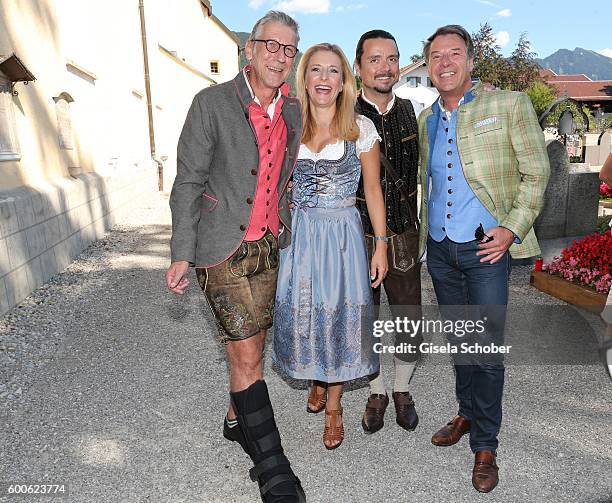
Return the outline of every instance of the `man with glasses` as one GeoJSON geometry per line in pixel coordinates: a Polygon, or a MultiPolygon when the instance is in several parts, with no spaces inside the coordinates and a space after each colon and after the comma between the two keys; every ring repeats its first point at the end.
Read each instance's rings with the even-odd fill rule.
{"type": "MultiPolygon", "coordinates": [[[[457,322],[466,314],[485,321],[484,338],[449,335],[450,343],[493,341],[497,345],[503,344],[503,339],[511,259],[534,256],[540,252],[532,226],[542,206],[550,169],[542,132],[528,96],[522,93],[506,91],[483,92],[481,84],[472,85],[471,77],[474,63],[474,47],[469,33],[459,25],[448,25],[438,29],[424,44],[424,53],[430,78],[441,97],[418,118],[421,161],[420,177],[423,189],[421,212],[420,252],[427,250],[427,262],[442,315],[457,322]]],[[[496,461],[497,437],[501,425],[504,372],[503,357],[467,356],[459,352],[454,358],[456,374],[456,394],[459,404],[458,414],[432,437],[432,444],[439,446],[451,446],[469,431],[471,450],[476,454],[471,483],[480,492],[490,492],[498,484],[498,470],[496,461]]]]}
{"type": "Polygon", "coordinates": [[[298,49],[293,45],[286,45],[282,44],[275,40],[271,39],[266,40],[264,39],[252,39],[252,42],[261,42],[265,44],[267,50],[271,53],[275,53],[279,51],[282,46],[283,50],[286,57],[290,58],[294,58],[297,53],[298,49]]]}
{"type": "Polygon", "coordinates": [[[196,95],[187,116],[178,144],[177,173],[170,200],[172,216],[171,264],[166,274],[167,287],[181,296],[189,284],[186,274],[190,266],[195,266],[197,278],[216,321],[226,349],[230,375],[230,405],[224,421],[223,434],[229,440],[238,442],[256,465],[250,470],[251,479],[258,480],[262,501],[270,503],[305,502],[305,497],[299,479],[295,476],[283,451],[262,369],[264,343],[267,330],[272,324],[278,266],[278,250],[290,244],[290,214],[287,202],[287,190],[301,138],[301,113],[298,100],[288,96],[285,81],[291,69],[299,40],[297,23],[285,13],[270,11],[255,24],[246,44],[245,53],[249,63],[232,81],[205,89],[196,95]]]}

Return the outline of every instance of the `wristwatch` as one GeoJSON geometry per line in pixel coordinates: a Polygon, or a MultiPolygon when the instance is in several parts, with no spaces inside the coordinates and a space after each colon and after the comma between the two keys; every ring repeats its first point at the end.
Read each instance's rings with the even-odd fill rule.
{"type": "Polygon", "coordinates": [[[388,243],[389,239],[387,236],[376,236],[374,237],[375,241],[384,241],[384,242],[388,243]]]}

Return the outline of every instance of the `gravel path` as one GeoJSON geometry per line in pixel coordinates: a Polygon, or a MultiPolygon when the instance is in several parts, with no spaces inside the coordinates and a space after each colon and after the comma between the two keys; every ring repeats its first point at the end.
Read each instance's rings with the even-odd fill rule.
{"type": "MultiPolygon", "coordinates": [[[[59,501],[96,502],[258,502],[257,486],[248,479],[249,461],[241,450],[223,439],[220,427],[227,399],[226,366],[222,349],[216,344],[211,319],[194,277],[185,298],[172,297],[163,287],[163,273],[167,265],[170,221],[165,198],[134,213],[103,239],[86,250],[73,264],[0,320],[0,418],[5,424],[0,441],[0,482],[67,484],[69,494],[59,501]]],[[[360,419],[368,392],[363,382],[354,383],[344,396],[346,441],[337,451],[327,452],[321,442],[323,416],[306,414],[304,383],[285,382],[271,367],[267,351],[266,375],[285,448],[306,490],[309,502],[540,502],[603,503],[612,501],[612,383],[594,357],[576,365],[508,365],[499,458],[501,485],[488,495],[476,494],[470,482],[473,459],[465,439],[451,448],[436,448],[430,444],[430,435],[455,413],[453,373],[446,358],[424,357],[410,384],[421,420],[415,433],[407,433],[395,424],[391,405],[384,429],[369,437],[361,432],[360,419]]],[[[561,304],[530,288],[528,267],[516,267],[512,274],[512,302],[519,311],[535,304],[561,304]]],[[[592,334],[578,330],[560,330],[555,344],[562,355],[597,349],[592,334]]],[[[429,275],[423,272],[425,304],[435,304],[429,275]]],[[[48,498],[0,497],[0,501],[44,501],[48,498]]],[[[600,328],[594,317],[588,322],[600,328]]]]}

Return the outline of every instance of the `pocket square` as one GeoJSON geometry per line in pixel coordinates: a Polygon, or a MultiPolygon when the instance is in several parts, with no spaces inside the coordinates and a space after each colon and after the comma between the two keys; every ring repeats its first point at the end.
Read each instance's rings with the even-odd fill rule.
{"type": "Polygon", "coordinates": [[[477,129],[484,126],[491,124],[496,123],[498,119],[497,116],[493,116],[479,121],[475,123],[474,128],[477,129]]]}

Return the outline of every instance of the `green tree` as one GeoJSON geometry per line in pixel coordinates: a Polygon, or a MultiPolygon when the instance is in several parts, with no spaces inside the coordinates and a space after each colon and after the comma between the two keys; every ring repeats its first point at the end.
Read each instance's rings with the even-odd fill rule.
{"type": "Polygon", "coordinates": [[[474,60],[474,68],[472,76],[477,78],[484,82],[488,82],[497,87],[502,88],[504,67],[504,59],[501,54],[501,49],[496,42],[492,27],[487,23],[481,25],[478,31],[472,35],[475,53],[474,60]]]}
{"type": "Polygon", "coordinates": [[[533,106],[539,118],[545,110],[551,105],[556,98],[556,90],[551,86],[540,80],[534,80],[525,90],[526,94],[530,97],[533,106]]]}
{"type": "Polygon", "coordinates": [[[602,115],[594,119],[595,125],[595,129],[598,131],[602,131],[602,132],[608,129],[612,128],[612,115],[608,115],[606,116],[602,115]]]}
{"type": "MultiPolygon", "coordinates": [[[[572,113],[574,122],[576,126],[576,134],[581,134],[586,131],[585,122],[582,115],[579,110],[577,105],[575,103],[567,101],[568,102],[563,102],[557,106],[553,113],[548,116],[546,120],[546,124],[554,127],[558,126],[560,116],[564,111],[569,109],[572,113]]],[[[589,122],[589,131],[594,131],[596,124],[592,112],[586,105],[582,105],[582,109],[585,113],[589,122]]]]}
{"type": "Polygon", "coordinates": [[[423,54],[414,54],[410,56],[410,59],[411,63],[414,63],[424,58],[423,54]]]}
{"type": "Polygon", "coordinates": [[[539,68],[535,60],[536,54],[531,51],[531,44],[527,39],[526,34],[522,33],[515,49],[509,59],[502,56],[500,47],[497,43],[493,30],[489,23],[482,24],[478,31],[472,35],[475,51],[473,76],[484,82],[488,82],[501,89],[523,91],[527,89],[534,81],[539,80],[539,68]]]}
{"type": "Polygon", "coordinates": [[[524,91],[534,82],[540,79],[539,74],[539,68],[535,60],[536,53],[532,52],[530,42],[527,40],[525,31],[520,36],[518,43],[509,60],[509,64],[510,68],[508,73],[509,83],[509,88],[518,91],[524,91]]]}

